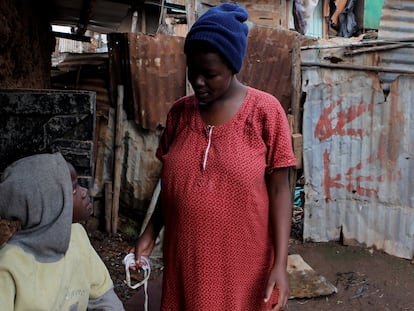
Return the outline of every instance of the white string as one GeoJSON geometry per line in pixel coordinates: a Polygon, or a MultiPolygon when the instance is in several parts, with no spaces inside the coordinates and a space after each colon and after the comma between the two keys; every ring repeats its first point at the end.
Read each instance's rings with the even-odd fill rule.
{"type": "Polygon", "coordinates": [[[203,164],[203,170],[207,169],[206,168],[206,164],[208,156],[209,151],[211,144],[212,131],[214,127],[209,125],[208,128],[209,132],[208,133],[208,144],[205,152],[203,164]]]}
{"type": "Polygon", "coordinates": [[[132,266],[136,266],[135,261],[135,255],[132,253],[128,253],[121,262],[125,265],[126,281],[126,283],[130,288],[135,289],[143,285],[144,285],[145,301],[144,303],[145,311],[148,311],[148,294],[147,290],[148,286],[148,281],[151,271],[150,262],[149,258],[142,256],[141,256],[140,260],[143,264],[139,269],[143,271],[144,275],[144,279],[136,284],[134,285],[131,284],[130,269],[128,269],[132,266]]]}

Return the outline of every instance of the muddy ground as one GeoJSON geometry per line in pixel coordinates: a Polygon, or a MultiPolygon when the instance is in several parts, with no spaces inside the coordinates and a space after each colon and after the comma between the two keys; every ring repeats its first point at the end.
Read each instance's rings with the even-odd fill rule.
{"type": "MultiPolygon", "coordinates": [[[[298,254],[319,274],[323,276],[337,288],[337,293],[328,296],[306,299],[289,299],[288,310],[301,310],[305,311],[324,310],[394,310],[414,310],[414,266],[410,260],[402,259],[377,251],[358,246],[344,246],[334,242],[324,243],[303,243],[296,239],[292,239],[290,243],[290,254],[298,254]]],[[[121,234],[111,237],[97,231],[90,234],[92,243],[108,267],[115,285],[115,290],[125,304],[130,306],[133,296],[142,295],[142,288],[135,290],[130,289],[124,284],[125,272],[121,261],[132,242],[127,240],[121,234]]],[[[159,277],[160,271],[156,268],[152,274],[153,283],[159,277]]],[[[156,295],[154,287],[149,290],[150,299],[156,295]]],[[[141,304],[132,310],[143,310],[141,304]]]]}
{"type": "MultiPolygon", "coordinates": [[[[374,250],[359,246],[345,246],[335,242],[323,243],[304,243],[294,237],[290,241],[289,254],[299,254],[307,264],[311,266],[316,273],[322,276],[337,288],[337,292],[330,295],[321,297],[289,300],[288,310],[312,311],[329,310],[347,311],[352,310],[374,310],[379,311],[414,310],[414,261],[399,258],[374,250]]],[[[128,311],[143,311],[143,296],[142,287],[136,290],[129,289],[124,282],[125,278],[125,272],[122,261],[133,241],[128,239],[122,234],[111,236],[97,230],[89,231],[90,241],[107,266],[113,280],[116,292],[122,300],[128,311]]],[[[158,307],[152,307],[159,302],[162,267],[162,261],[152,258],[152,270],[149,287],[150,305],[150,311],[157,311],[158,307]]],[[[0,221],[0,239],[7,237],[13,232],[0,221]]]]}

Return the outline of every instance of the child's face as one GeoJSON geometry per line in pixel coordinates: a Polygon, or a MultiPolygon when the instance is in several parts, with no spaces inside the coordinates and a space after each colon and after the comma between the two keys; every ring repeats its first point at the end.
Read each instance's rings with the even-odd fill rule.
{"type": "Polygon", "coordinates": [[[70,172],[73,190],[73,218],[72,223],[74,223],[85,220],[91,215],[93,210],[91,201],[89,196],[88,189],[85,188],[79,185],[76,171],[72,165],[68,163],[69,170],[70,172]]]}

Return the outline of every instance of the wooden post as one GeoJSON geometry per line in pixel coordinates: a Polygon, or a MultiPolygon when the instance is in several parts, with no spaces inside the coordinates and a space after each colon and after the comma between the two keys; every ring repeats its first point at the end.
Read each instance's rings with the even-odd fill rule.
{"type": "Polygon", "coordinates": [[[141,12],[142,19],[141,24],[141,32],[145,34],[147,33],[146,20],[146,11],[147,10],[143,9],[141,10],[142,14],[141,12]]]}
{"type": "Polygon", "coordinates": [[[131,33],[136,33],[137,31],[138,15],[138,11],[134,11],[132,16],[131,27],[131,33]]]}
{"type": "MultiPolygon", "coordinates": [[[[292,144],[294,148],[298,146],[294,144],[294,135],[300,133],[300,125],[302,121],[301,116],[301,96],[302,92],[301,83],[301,50],[299,38],[295,38],[292,50],[292,85],[291,106],[292,116],[290,122],[289,121],[292,137],[292,144]]],[[[298,167],[290,169],[289,180],[292,201],[293,203],[294,197],[297,178],[297,171],[298,167]]],[[[294,149],[295,155],[297,154],[297,150],[294,149]]]]}
{"type": "Polygon", "coordinates": [[[322,8],[323,13],[322,26],[322,37],[325,39],[329,38],[330,19],[329,12],[330,14],[330,1],[328,0],[323,0],[322,4],[323,6],[323,10],[322,8]]]}
{"type": "Polygon", "coordinates": [[[113,191],[112,214],[112,233],[115,234],[117,233],[118,225],[118,219],[119,203],[120,191],[122,160],[122,146],[123,126],[122,122],[123,112],[124,89],[123,85],[118,85],[117,108],[116,115],[115,146],[114,151],[115,155],[114,160],[114,168],[113,177],[114,181],[113,186],[113,191]]]}
{"type": "Polygon", "coordinates": [[[292,84],[291,107],[292,113],[294,120],[293,128],[291,129],[293,134],[300,132],[301,116],[301,98],[302,94],[301,81],[301,49],[299,37],[295,37],[292,49],[292,69],[291,74],[292,84]]]}
{"type": "MultiPolygon", "coordinates": [[[[297,167],[290,167],[289,170],[289,186],[291,194],[291,201],[293,205],[297,178],[297,167]]],[[[295,121],[294,116],[289,114],[288,117],[288,122],[290,127],[291,133],[295,132],[294,131],[295,121]]],[[[296,152],[294,148],[295,147],[294,142],[293,134],[291,134],[292,140],[292,145],[295,156],[296,158],[296,152]]]]}
{"type": "Polygon", "coordinates": [[[189,30],[196,20],[197,18],[197,14],[196,9],[195,0],[186,0],[185,4],[186,8],[186,14],[188,30],[189,30]]]}
{"type": "Polygon", "coordinates": [[[113,193],[113,185],[111,181],[107,181],[109,182],[105,182],[104,188],[105,196],[105,229],[106,233],[112,233],[112,211],[113,199],[112,201],[113,193]]]}
{"type": "MultiPolygon", "coordinates": [[[[186,13],[187,25],[188,31],[189,31],[192,25],[193,25],[197,18],[196,3],[195,5],[196,0],[186,0],[185,4],[186,8],[186,13]]],[[[194,93],[191,85],[189,82],[187,76],[186,78],[186,95],[194,93]]]]}

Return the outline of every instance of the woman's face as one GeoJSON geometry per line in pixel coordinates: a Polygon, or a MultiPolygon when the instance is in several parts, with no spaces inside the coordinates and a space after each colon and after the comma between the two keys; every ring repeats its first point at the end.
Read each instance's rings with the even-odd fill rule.
{"type": "Polygon", "coordinates": [[[72,183],[73,195],[73,217],[72,222],[74,223],[85,220],[91,215],[93,210],[91,201],[89,196],[88,189],[87,189],[78,184],[78,177],[76,171],[72,165],[68,163],[72,183]]]}
{"type": "Polygon", "coordinates": [[[205,53],[201,52],[196,52],[187,56],[187,62],[188,78],[193,88],[196,97],[200,103],[209,104],[219,99],[224,95],[225,95],[229,88],[233,79],[234,74],[232,70],[223,60],[219,53],[211,52],[205,53]]]}

